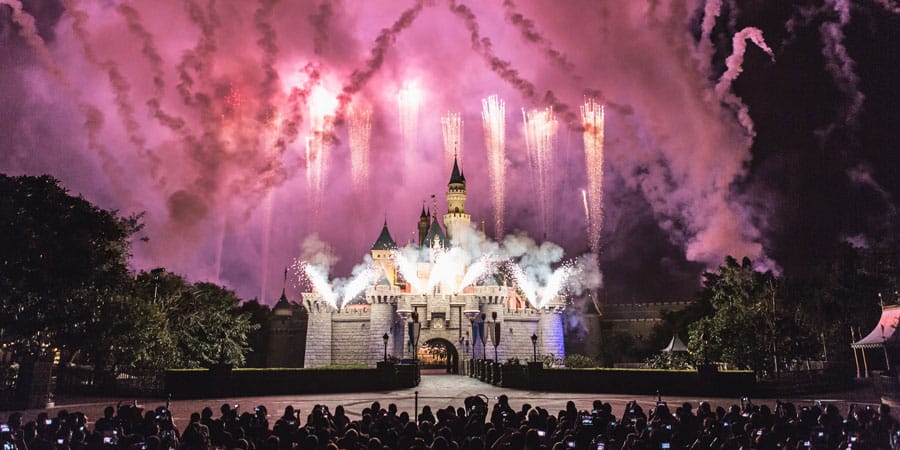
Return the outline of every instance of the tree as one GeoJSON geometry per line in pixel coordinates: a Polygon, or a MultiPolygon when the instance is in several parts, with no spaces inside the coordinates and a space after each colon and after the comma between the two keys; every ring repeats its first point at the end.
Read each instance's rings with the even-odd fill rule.
{"type": "Polygon", "coordinates": [[[169,329],[173,336],[177,351],[179,367],[208,367],[219,364],[239,366],[244,364],[246,354],[249,350],[247,335],[259,327],[250,323],[250,313],[240,312],[239,301],[234,292],[211,283],[201,282],[191,286],[177,298],[168,313],[169,329]]]}
{"type": "Polygon", "coordinates": [[[79,347],[95,330],[91,325],[96,323],[106,301],[114,296],[128,281],[127,261],[130,256],[130,238],[141,229],[140,216],[119,217],[117,212],[100,209],[81,197],[71,196],[53,177],[9,176],[0,174],[0,295],[0,337],[25,354],[37,354],[54,347],[79,347]]]}
{"type": "Polygon", "coordinates": [[[778,365],[778,353],[784,349],[778,348],[778,339],[785,339],[785,335],[779,335],[780,322],[785,320],[777,315],[779,280],[770,272],[760,272],[753,269],[751,261],[745,257],[740,264],[733,258],[727,257],[723,266],[715,273],[708,272],[704,274],[704,285],[698,295],[700,302],[708,302],[712,307],[713,313],[693,323],[689,328],[689,348],[700,361],[715,361],[727,363],[740,368],[749,368],[754,370],[775,369],[778,365]]]}

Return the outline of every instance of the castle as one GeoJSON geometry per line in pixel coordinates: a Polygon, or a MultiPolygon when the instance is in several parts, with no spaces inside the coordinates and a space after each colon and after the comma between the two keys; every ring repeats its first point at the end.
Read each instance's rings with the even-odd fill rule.
{"type": "MultiPolygon", "coordinates": [[[[409,323],[416,319],[420,327],[419,344],[439,344],[448,349],[450,365],[474,357],[493,359],[495,354],[489,330],[499,324],[500,337],[495,357],[502,362],[514,357],[522,361],[531,360],[535,351],[540,355],[564,356],[563,299],[558,297],[550,300],[540,309],[534,308],[518,294],[515,288],[489,274],[483,282],[470,284],[459,289],[460,273],[455,286],[440,282],[427,289],[404,278],[397,266],[396,254],[398,247],[385,223],[371,250],[371,256],[378,273],[378,281],[364,291],[365,302],[337,308],[323,299],[319,292],[302,293],[307,324],[303,367],[316,367],[345,364],[375,364],[387,354],[398,359],[411,359],[418,348],[409,347],[409,323]],[[485,345],[473,333],[480,323],[484,324],[485,345]]],[[[436,263],[436,255],[453,247],[463,245],[471,225],[471,216],[464,210],[467,198],[465,177],[455,159],[446,195],[447,211],[443,216],[443,227],[436,216],[423,206],[418,223],[418,247],[431,256],[415,262],[416,277],[427,281],[436,263]]]]}

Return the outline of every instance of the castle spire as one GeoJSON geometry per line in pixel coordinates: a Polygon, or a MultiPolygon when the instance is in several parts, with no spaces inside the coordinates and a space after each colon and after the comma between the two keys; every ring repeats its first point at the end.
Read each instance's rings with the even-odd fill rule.
{"type": "Polygon", "coordinates": [[[465,179],[461,172],[459,167],[457,158],[454,156],[454,162],[450,180],[449,183],[450,185],[455,184],[465,184],[465,179]]]}

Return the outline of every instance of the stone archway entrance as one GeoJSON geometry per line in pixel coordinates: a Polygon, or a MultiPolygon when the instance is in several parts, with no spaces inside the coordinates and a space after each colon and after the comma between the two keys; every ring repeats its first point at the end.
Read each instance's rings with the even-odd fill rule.
{"type": "Polygon", "coordinates": [[[428,340],[419,347],[417,355],[421,369],[438,369],[445,370],[447,374],[459,374],[459,354],[455,346],[448,340],[441,338],[433,338],[428,340]]]}

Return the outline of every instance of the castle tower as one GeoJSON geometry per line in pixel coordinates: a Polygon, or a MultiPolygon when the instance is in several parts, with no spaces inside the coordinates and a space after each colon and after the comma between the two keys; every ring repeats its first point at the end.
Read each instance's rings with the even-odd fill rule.
{"type": "Polygon", "coordinates": [[[385,221],[382,230],[373,246],[371,250],[371,255],[375,266],[379,268],[392,285],[396,284],[397,280],[397,275],[393,256],[393,252],[398,248],[389,231],[386,220],[385,221]]]}
{"type": "Polygon", "coordinates": [[[424,203],[418,224],[418,246],[421,247],[425,241],[425,238],[428,232],[431,225],[431,217],[430,210],[426,213],[424,203]]]}
{"type": "Polygon", "coordinates": [[[306,341],[308,325],[308,313],[302,305],[289,303],[283,287],[280,299],[272,310],[272,315],[269,319],[267,328],[268,332],[266,355],[266,367],[304,367],[306,352],[306,341]]]}
{"type": "Polygon", "coordinates": [[[470,227],[471,221],[471,216],[465,212],[466,192],[466,181],[464,175],[460,170],[456,158],[454,158],[454,163],[450,179],[446,196],[448,207],[448,213],[443,216],[444,225],[450,239],[458,238],[462,235],[457,231],[470,227]]]}

